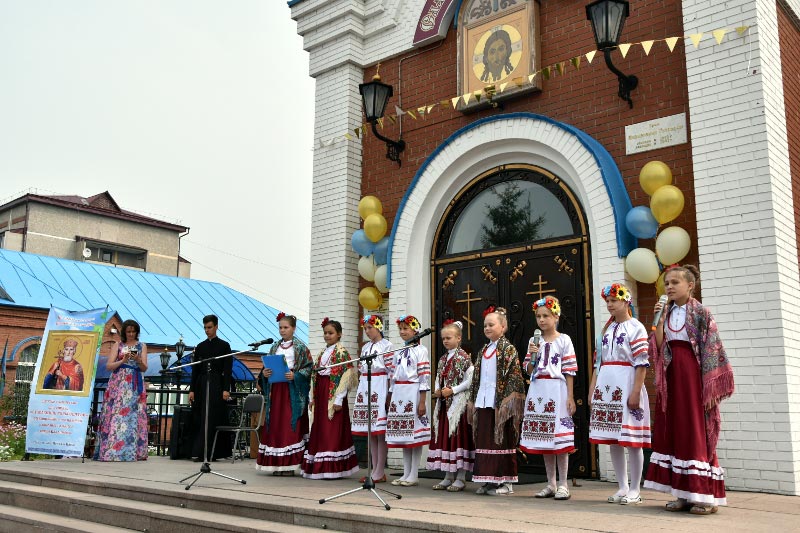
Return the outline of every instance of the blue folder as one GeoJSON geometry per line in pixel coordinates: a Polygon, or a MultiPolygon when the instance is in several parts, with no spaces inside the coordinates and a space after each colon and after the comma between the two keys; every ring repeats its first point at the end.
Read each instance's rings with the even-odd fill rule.
{"type": "Polygon", "coordinates": [[[287,381],[285,375],[289,370],[283,355],[267,355],[261,357],[264,367],[273,371],[269,381],[271,383],[279,383],[287,381]]]}

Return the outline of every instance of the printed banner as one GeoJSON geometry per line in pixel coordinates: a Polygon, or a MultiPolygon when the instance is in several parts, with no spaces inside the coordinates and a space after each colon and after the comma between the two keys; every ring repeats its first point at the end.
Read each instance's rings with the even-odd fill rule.
{"type": "Polygon", "coordinates": [[[91,411],[92,394],[97,362],[105,324],[114,313],[108,308],[73,312],[52,307],[49,314],[41,345],[33,378],[29,402],[27,422],[26,452],[57,455],[78,456],[83,454],[88,421],[91,411]]]}

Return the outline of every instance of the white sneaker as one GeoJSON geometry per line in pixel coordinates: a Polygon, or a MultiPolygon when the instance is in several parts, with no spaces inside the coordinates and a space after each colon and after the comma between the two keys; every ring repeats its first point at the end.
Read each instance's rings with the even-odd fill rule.
{"type": "Polygon", "coordinates": [[[476,490],[476,494],[481,495],[483,495],[488,494],[489,490],[489,483],[485,483],[476,490]]]}
{"type": "Polygon", "coordinates": [[[496,488],[488,490],[488,495],[508,495],[513,494],[513,489],[511,484],[505,483],[496,488]]]}

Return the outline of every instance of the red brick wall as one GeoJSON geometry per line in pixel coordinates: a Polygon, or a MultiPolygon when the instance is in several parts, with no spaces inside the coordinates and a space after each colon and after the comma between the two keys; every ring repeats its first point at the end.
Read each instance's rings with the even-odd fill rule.
{"type": "Polygon", "coordinates": [[[798,259],[800,263],[800,52],[800,24],[786,9],[781,2],[778,2],[778,24],[784,87],[785,109],[790,162],[790,168],[794,206],[794,217],[798,250],[798,259]]]}
{"type": "MultiPolygon", "coordinates": [[[[614,52],[614,64],[625,73],[639,77],[639,87],[632,92],[633,110],[617,96],[618,82],[598,53],[590,66],[583,56],[580,71],[569,65],[563,77],[556,75],[544,83],[542,92],[505,102],[502,110],[487,110],[465,115],[448,107],[437,107],[424,119],[403,118],[403,138],[407,143],[402,167],[385,159],[385,147],[371,135],[364,140],[362,182],[362,195],[373,194],[381,199],[390,228],[399,203],[416,171],[434,149],[456,130],[483,117],[510,112],[530,112],[544,115],[580,128],[601,142],[614,158],[624,178],[633,205],[648,205],[649,198],[638,185],[638,174],[643,165],[652,160],[661,160],[672,168],[675,183],[684,192],[686,199],[685,211],[674,223],[686,229],[696,243],[696,228],[690,144],[686,144],[627,156],[625,152],[624,126],[682,112],[689,113],[683,39],[679,41],[672,54],[663,42],[656,43],[647,57],[639,45],[632,47],[625,59],[614,52]]],[[[402,63],[402,82],[398,84],[398,64],[403,56],[382,62],[380,71],[384,82],[393,85],[395,94],[387,109],[393,109],[401,95],[403,109],[414,108],[448,99],[457,94],[457,32],[452,28],[446,40],[425,52],[402,63]]],[[[544,1],[541,6],[542,66],[564,61],[594,49],[592,31],[585,14],[586,1],[567,0],[562,2],[544,1]]],[[[677,0],[646,0],[636,3],[625,26],[623,41],[632,42],[683,35],[681,6],[677,0]]],[[[649,320],[655,296],[653,285],[639,287],[639,307],[645,321],[649,320]]],[[[397,139],[399,128],[386,121],[384,135],[397,139]]],[[[685,262],[697,263],[697,252],[694,246],[685,262]]],[[[640,241],[640,246],[654,249],[654,241],[640,241]]],[[[364,79],[369,82],[374,72],[372,68],[365,70],[364,79]]]]}

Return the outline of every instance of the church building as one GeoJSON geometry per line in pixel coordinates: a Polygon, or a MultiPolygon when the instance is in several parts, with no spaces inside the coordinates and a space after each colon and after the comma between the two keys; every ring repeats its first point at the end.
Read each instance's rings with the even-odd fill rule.
{"type": "MultiPolygon", "coordinates": [[[[464,322],[464,347],[474,356],[483,345],[482,312],[490,303],[509,309],[509,338],[522,354],[536,325],[530,304],[549,293],[562,300],[561,330],[573,338],[580,368],[575,384],[577,452],[570,457],[571,475],[607,479],[613,476],[606,448],[588,444],[588,385],[596,336],[609,316],[599,289],[617,281],[632,287],[638,317],[649,327],[657,297],[656,279],[638,283],[625,265],[634,249],[655,250],[656,238],[636,238],[626,220],[634,207],[654,208],[639,179],[646,164],[659,161],[668,167],[684,206],[657,229],[679,227],[688,235],[689,251],[679,262],[697,264],[702,275],[697,296],[714,314],[735,373],[736,393],[722,404],[723,428],[718,450],[728,488],[800,495],[800,276],[797,271],[800,223],[800,0],[732,0],[724,3],[682,0],[590,1],[515,0],[293,0],[288,3],[310,57],[310,74],[316,81],[310,316],[311,351],[321,349],[322,333],[314,329],[326,315],[344,323],[344,342],[353,352],[361,340],[359,291],[370,284],[360,278],[350,238],[361,228],[358,201],[369,194],[381,200],[387,229],[386,290],[380,306],[391,342],[400,343],[393,321],[408,312],[436,330],[447,317],[464,322]],[[379,119],[367,124],[359,87],[377,76],[393,93],[379,119]],[[592,20],[590,8],[603,3],[605,18],[592,20]]],[[[434,360],[444,352],[435,333],[425,341],[434,360]]],[[[520,470],[535,472],[541,466],[533,459],[520,470]]]]}

